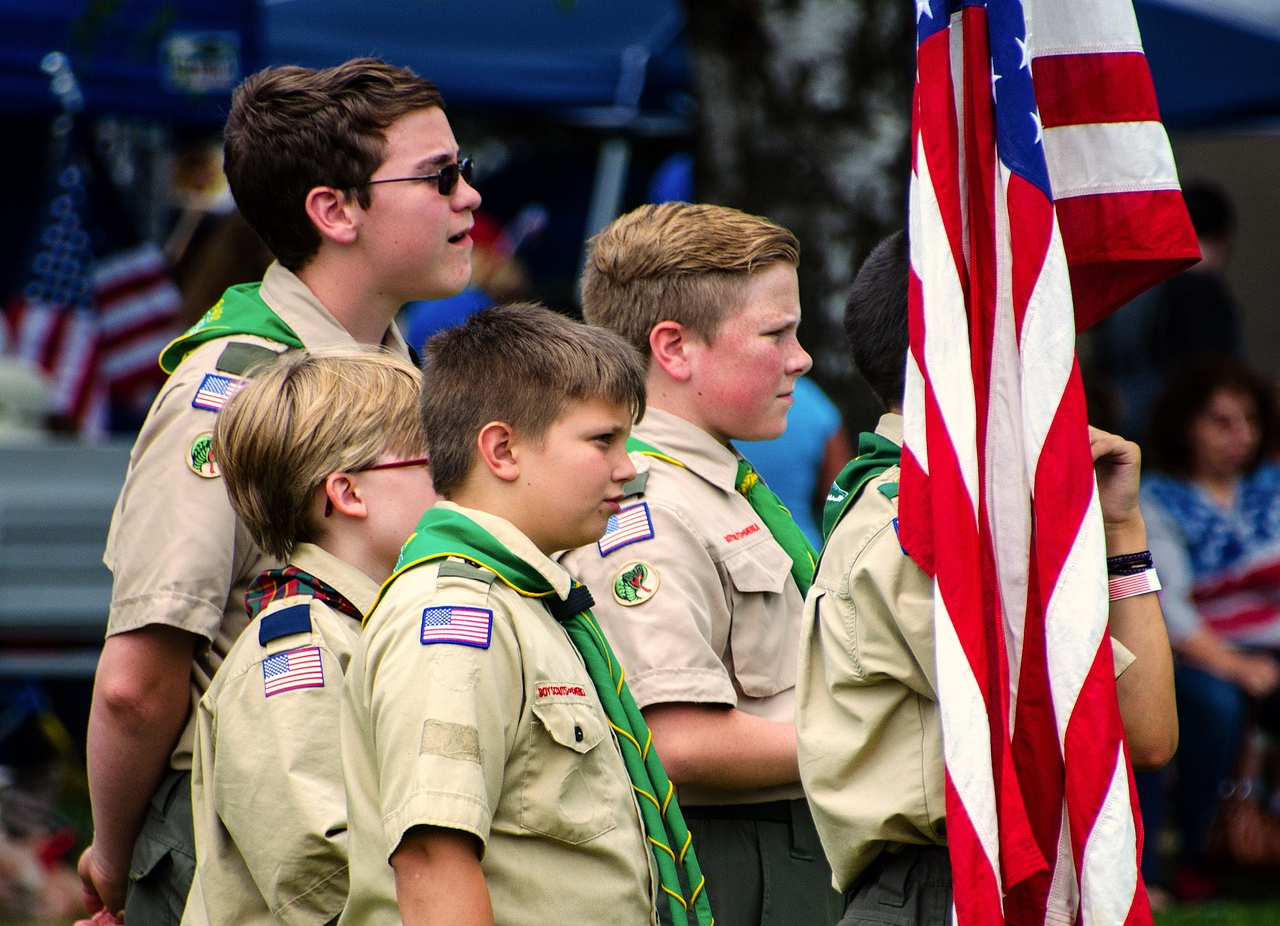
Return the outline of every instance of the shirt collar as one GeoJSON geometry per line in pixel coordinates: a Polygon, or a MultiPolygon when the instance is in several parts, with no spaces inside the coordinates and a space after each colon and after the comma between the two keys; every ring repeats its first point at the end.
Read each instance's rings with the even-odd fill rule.
{"type": "Polygon", "coordinates": [[[436,504],[445,509],[455,511],[471,519],[546,579],[561,599],[565,598],[572,586],[572,577],[563,567],[548,557],[525,535],[514,525],[502,517],[477,509],[465,507],[442,499],[436,504]]]}
{"type": "Polygon", "coordinates": [[[904,435],[903,418],[900,413],[888,412],[881,416],[876,428],[875,433],[901,446],[904,442],[904,435]]]}
{"type": "Polygon", "coordinates": [[[653,445],[681,462],[690,470],[711,484],[727,492],[736,492],[739,453],[731,447],[726,447],[705,431],[685,419],[671,413],[650,407],[634,430],[637,438],[653,445]]]}
{"type": "Polygon", "coordinates": [[[364,615],[369,615],[379,593],[379,584],[355,567],[312,543],[298,543],[289,559],[290,564],[328,584],[342,595],[364,615]]]}
{"type": "MultiPolygon", "coordinates": [[[[308,349],[335,347],[357,346],[353,337],[298,276],[278,262],[272,262],[264,275],[259,294],[263,300],[298,336],[308,349]]],[[[383,338],[383,346],[403,357],[408,357],[407,345],[393,321],[383,338]]]]}

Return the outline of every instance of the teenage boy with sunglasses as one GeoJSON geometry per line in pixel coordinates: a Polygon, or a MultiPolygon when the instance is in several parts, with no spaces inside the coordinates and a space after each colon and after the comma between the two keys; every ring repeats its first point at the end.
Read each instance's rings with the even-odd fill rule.
{"type": "Polygon", "coordinates": [[[391,319],[406,300],[451,296],[469,282],[472,214],[479,203],[435,87],[411,72],[373,59],[357,59],[330,69],[275,68],[251,76],[236,90],[225,133],[225,170],[239,209],[277,258],[261,283],[234,287],[192,329],[165,350],[160,362],[171,374],[141,430],[112,523],[104,559],[115,577],[107,635],[97,671],[88,736],[88,766],[96,835],[79,862],[88,905],[125,913],[131,926],[179,923],[193,873],[190,789],[192,710],[248,619],[243,600],[248,584],[265,569],[282,564],[261,552],[230,507],[210,445],[217,412],[254,367],[287,348],[367,347],[409,355],[391,319]]]}

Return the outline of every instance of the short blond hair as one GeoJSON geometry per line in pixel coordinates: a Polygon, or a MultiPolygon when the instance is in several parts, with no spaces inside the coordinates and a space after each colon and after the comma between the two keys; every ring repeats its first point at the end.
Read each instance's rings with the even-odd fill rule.
{"type": "Polygon", "coordinates": [[[641,207],[615,220],[589,242],[589,250],[581,284],[582,311],[588,323],[618,332],[647,359],[650,355],[649,334],[659,322],[676,321],[710,343],[724,320],[742,304],[750,275],[778,263],[799,266],[799,243],[792,232],[767,219],[724,206],[673,202],[641,207]]]}
{"type": "Polygon", "coordinates": [[[518,303],[484,310],[432,337],[425,343],[421,408],[436,492],[446,498],[462,486],[477,461],[477,435],[487,423],[500,420],[536,443],[573,402],[597,398],[630,409],[635,421],[643,415],[645,403],[645,374],[643,360],[620,336],[601,328],[592,328],[536,304],[518,303]]]}
{"type": "Polygon", "coordinates": [[[319,530],[314,518],[314,497],[331,473],[357,470],[375,463],[383,453],[421,455],[427,443],[416,409],[421,374],[405,360],[390,354],[352,348],[319,352],[290,351],[259,371],[217,416],[212,454],[224,478],[231,504],[257,544],[272,557],[288,560],[296,543],[315,539],[319,530]]]}

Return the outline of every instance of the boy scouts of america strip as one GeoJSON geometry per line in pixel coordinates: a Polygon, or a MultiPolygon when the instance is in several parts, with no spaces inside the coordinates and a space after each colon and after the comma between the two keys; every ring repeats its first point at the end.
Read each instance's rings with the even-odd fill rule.
{"type": "Polygon", "coordinates": [[[325,686],[320,647],[312,646],[281,652],[268,657],[262,661],[265,696],[269,697],[286,691],[325,686]]]}
{"type": "Polygon", "coordinates": [[[654,534],[652,523],[647,503],[642,502],[621,510],[618,514],[609,517],[605,533],[597,545],[602,557],[618,549],[633,543],[653,538],[654,534]]]}
{"type": "Polygon", "coordinates": [[[196,408],[214,411],[220,411],[229,399],[244,387],[245,381],[229,377],[211,373],[205,375],[192,401],[192,406],[196,408]]]}
{"type": "Polygon", "coordinates": [[[421,644],[450,643],[488,649],[491,642],[492,610],[461,606],[436,606],[423,609],[421,644]]]}

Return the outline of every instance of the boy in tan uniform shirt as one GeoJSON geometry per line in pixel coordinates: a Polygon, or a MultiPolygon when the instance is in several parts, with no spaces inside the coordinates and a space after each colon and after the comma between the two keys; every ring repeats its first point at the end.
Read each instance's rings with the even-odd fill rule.
{"type": "Polygon", "coordinates": [[[103,557],[114,577],[108,633],[96,674],[87,755],[95,834],[79,865],[86,892],[119,914],[128,892],[130,926],[173,926],[181,915],[193,867],[190,818],[191,712],[247,620],[242,598],[250,581],[274,561],[258,549],[228,503],[209,444],[218,409],[243,382],[248,369],[287,348],[378,347],[409,355],[391,320],[405,301],[454,294],[469,280],[471,211],[480,204],[434,86],[410,72],[368,58],[327,69],[276,68],[249,77],[234,95],[226,132],[226,172],[238,206],[277,258],[259,285],[234,286],[194,329],[165,351],[161,363],[173,373],[156,400],[135,445],[103,557]]]}
{"type": "Polygon", "coordinates": [[[425,439],[416,411],[420,373],[393,355],[352,351],[289,353],[255,378],[218,416],[214,445],[234,509],[261,548],[290,565],[260,574],[245,597],[252,620],[230,651],[198,707],[192,786],[197,866],[183,919],[184,926],[323,925],[337,918],[347,897],[347,821],[337,730],[342,682],[365,617],[418,518],[435,499],[425,457],[425,439]]]}
{"type": "MultiPolygon", "coordinates": [[[[624,447],[633,421],[645,408],[641,361],[621,339],[536,306],[516,305],[483,311],[426,343],[422,407],[436,489],[444,499],[424,516],[367,623],[348,675],[341,722],[342,750],[349,805],[351,894],[341,926],[437,923],[458,926],[653,924],[657,886],[647,838],[688,859],[687,834],[652,820],[636,799],[675,808],[664,774],[644,781],[623,754],[631,744],[648,744],[647,732],[607,712],[609,699],[627,694],[612,656],[610,677],[596,678],[592,659],[575,631],[591,598],[550,554],[599,538],[635,472],[624,447]]],[[[663,876],[663,893],[681,890],[672,873],[663,876]]]]}
{"type": "MultiPolygon", "coordinates": [[[[842,926],[871,921],[889,911],[902,926],[949,923],[952,872],[946,848],[942,735],[937,703],[932,582],[900,547],[896,535],[898,464],[902,435],[901,406],[907,345],[907,259],[905,235],[896,233],[871,252],[850,290],[844,322],[856,367],[888,408],[874,434],[860,435],[859,454],[832,488],[823,528],[828,535],[814,583],[806,599],[797,714],[801,775],[836,881],[849,901],[842,926]]],[[[1112,601],[1110,621],[1122,713],[1134,768],[1160,767],[1171,757],[1177,738],[1170,651],[1156,596],[1148,594],[1112,601]]],[[[1136,445],[1095,429],[1091,437],[1110,556],[1144,548],[1145,531],[1137,503],[1139,453],[1136,445]]]]}
{"type": "Polygon", "coordinates": [[[616,220],[592,241],[582,284],[584,314],[589,322],[621,333],[648,361],[649,412],[635,430],[631,456],[640,474],[602,540],[564,555],[562,562],[597,592],[597,615],[617,650],[686,811],[717,916],[735,926],[832,923],[840,908],[800,785],[794,730],[796,650],[804,591],[812,574],[814,553],[775,497],[763,502],[732,440],[771,440],[783,432],[795,382],[812,364],[795,336],[801,313],[797,281],[798,245],[792,233],[765,219],[724,207],[671,203],[641,208],[616,220]]]}

